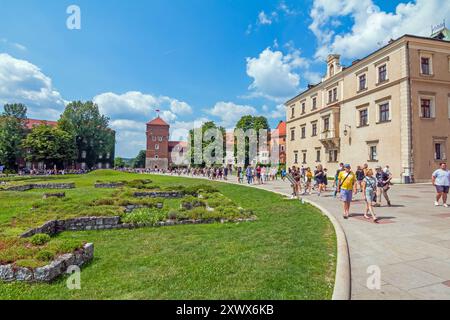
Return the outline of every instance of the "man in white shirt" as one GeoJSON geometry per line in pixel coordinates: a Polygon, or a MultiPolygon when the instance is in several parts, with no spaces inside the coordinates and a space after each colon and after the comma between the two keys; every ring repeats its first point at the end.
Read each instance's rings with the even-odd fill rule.
{"type": "Polygon", "coordinates": [[[433,173],[432,178],[432,182],[433,184],[436,188],[437,194],[435,204],[435,206],[439,206],[439,202],[442,197],[443,202],[443,206],[447,208],[448,207],[447,203],[447,199],[450,188],[450,171],[447,170],[447,166],[446,163],[441,163],[440,168],[433,173]]]}

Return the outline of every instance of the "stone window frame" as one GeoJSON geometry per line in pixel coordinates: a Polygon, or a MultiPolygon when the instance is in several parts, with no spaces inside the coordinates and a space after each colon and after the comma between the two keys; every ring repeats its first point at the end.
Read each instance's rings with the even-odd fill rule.
{"type": "Polygon", "coordinates": [[[299,163],[298,160],[298,153],[299,155],[298,151],[294,151],[294,164],[298,164],[299,163]]]}
{"type": "Polygon", "coordinates": [[[295,104],[293,105],[291,105],[290,109],[291,107],[291,119],[294,119],[295,117],[295,104]]]}
{"type": "Polygon", "coordinates": [[[432,147],[433,149],[433,157],[434,161],[438,162],[442,161],[446,161],[448,160],[447,153],[448,149],[447,145],[448,137],[438,137],[434,136],[433,139],[432,147]],[[441,150],[442,157],[441,159],[437,159],[437,155],[436,150],[435,148],[437,144],[440,144],[442,149],[441,150]]]}
{"type": "Polygon", "coordinates": [[[306,139],[307,135],[306,130],[308,129],[306,128],[307,126],[308,125],[304,124],[300,126],[301,134],[301,139],[306,139]]]}
{"type": "Polygon", "coordinates": [[[386,98],[382,99],[376,101],[377,108],[376,109],[376,123],[379,124],[387,123],[392,121],[392,104],[391,97],[386,98]],[[389,116],[387,120],[383,121],[382,122],[380,117],[381,113],[381,106],[385,105],[388,104],[389,110],[389,116]]]}
{"type": "Polygon", "coordinates": [[[419,91],[418,101],[419,115],[420,119],[427,120],[431,120],[436,118],[436,94],[434,93],[422,92],[421,94],[419,91]],[[431,103],[430,118],[424,117],[422,111],[422,100],[430,100],[431,103]]]}
{"type": "Polygon", "coordinates": [[[290,128],[290,141],[295,141],[295,128],[290,128]]]}
{"type": "Polygon", "coordinates": [[[314,137],[318,136],[318,121],[316,120],[317,121],[312,121],[311,124],[312,131],[311,136],[314,137]]]}
{"type": "Polygon", "coordinates": [[[322,148],[321,147],[317,147],[316,149],[315,147],[316,155],[316,161],[314,162],[319,163],[321,162],[322,155],[321,150],[322,152],[322,148]]]}
{"type": "Polygon", "coordinates": [[[434,75],[433,60],[433,56],[435,55],[431,52],[420,50],[419,53],[419,74],[422,76],[429,77],[434,75]],[[429,73],[423,73],[422,64],[422,58],[428,58],[429,60],[429,73]]]}
{"type": "Polygon", "coordinates": [[[325,115],[327,116],[323,116],[322,119],[323,126],[322,133],[325,133],[331,131],[331,115],[325,115]]]}
{"type": "Polygon", "coordinates": [[[306,103],[306,99],[302,99],[304,100],[300,101],[301,112],[301,116],[302,115],[306,114],[306,108],[307,104],[306,103]]]}
{"type": "Polygon", "coordinates": [[[328,163],[336,163],[338,162],[339,150],[337,149],[331,149],[329,150],[328,151],[328,163]]]}
{"type": "Polygon", "coordinates": [[[378,148],[379,144],[379,140],[375,140],[373,141],[366,141],[366,143],[368,147],[368,158],[369,158],[368,162],[378,162],[379,160],[379,152],[378,148]],[[375,158],[373,154],[373,149],[375,146],[376,153],[375,158]]]}
{"type": "Polygon", "coordinates": [[[306,150],[302,150],[302,164],[305,164],[303,165],[307,164],[307,152],[306,150]]]}
{"type": "Polygon", "coordinates": [[[317,95],[313,96],[311,98],[312,109],[311,110],[313,111],[317,109],[317,95]]]}
{"type": "Polygon", "coordinates": [[[356,91],[359,93],[368,90],[368,73],[366,72],[364,73],[360,73],[362,74],[357,75],[357,86],[358,90],[356,91]],[[361,77],[365,77],[364,87],[361,87],[361,77]]]}
{"type": "Polygon", "coordinates": [[[377,86],[385,83],[389,81],[389,65],[390,57],[388,56],[374,63],[374,65],[376,69],[376,84],[377,86]],[[380,81],[380,68],[382,67],[385,66],[386,70],[386,78],[382,81],[380,81]]]}
{"type": "Polygon", "coordinates": [[[160,148],[159,144],[155,144],[155,150],[160,150],[160,148]]]}
{"type": "Polygon", "coordinates": [[[362,105],[356,107],[356,118],[357,124],[358,122],[357,128],[366,127],[370,125],[370,103],[366,103],[362,105]],[[367,112],[367,123],[363,125],[362,123],[361,125],[361,111],[363,111],[366,110],[367,112]]]}

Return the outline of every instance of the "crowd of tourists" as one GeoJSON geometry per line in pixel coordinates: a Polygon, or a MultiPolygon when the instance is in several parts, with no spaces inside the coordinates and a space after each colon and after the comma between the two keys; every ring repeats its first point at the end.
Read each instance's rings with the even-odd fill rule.
{"type": "MultiPolygon", "coordinates": [[[[286,170],[276,167],[252,166],[233,168],[228,166],[213,168],[185,168],[164,170],[160,169],[118,169],[118,170],[137,173],[151,173],[208,178],[212,180],[228,180],[230,176],[236,175],[239,184],[260,185],[280,179],[290,181],[292,186],[292,199],[316,193],[319,197],[328,191],[335,198],[339,198],[343,204],[343,218],[348,220],[350,213],[350,206],[359,194],[365,203],[364,218],[378,223],[379,221],[374,208],[382,206],[382,199],[386,201],[387,206],[391,207],[392,203],[388,193],[393,185],[392,180],[393,176],[389,166],[369,168],[368,164],[358,165],[354,171],[350,164],[341,163],[334,174],[330,175],[327,169],[320,165],[313,169],[306,167],[293,167],[286,170]]],[[[450,173],[445,163],[441,163],[439,169],[432,174],[432,181],[437,193],[435,203],[436,207],[442,205],[448,209],[447,199],[450,188],[450,173]]]]}
{"type": "Polygon", "coordinates": [[[383,168],[379,165],[373,170],[366,164],[357,167],[353,172],[350,164],[341,163],[333,176],[329,176],[328,170],[319,164],[314,170],[308,167],[293,167],[289,169],[289,173],[292,180],[292,185],[293,189],[292,198],[299,198],[303,195],[310,195],[316,192],[319,197],[331,187],[335,198],[339,195],[343,203],[344,211],[344,219],[348,219],[351,205],[354,197],[360,192],[366,204],[364,216],[367,219],[373,219],[374,223],[379,221],[374,211],[374,207],[381,207],[382,196],[386,201],[388,206],[392,206],[388,193],[392,185],[392,174],[388,165],[383,168]]]}

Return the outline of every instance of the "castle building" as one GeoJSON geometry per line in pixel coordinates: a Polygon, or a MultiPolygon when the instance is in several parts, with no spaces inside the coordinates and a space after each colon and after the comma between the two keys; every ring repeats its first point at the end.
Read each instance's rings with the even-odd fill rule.
{"type": "Polygon", "coordinates": [[[166,170],[171,167],[180,165],[175,158],[182,159],[185,151],[187,147],[187,143],[182,141],[170,141],[170,125],[158,116],[158,117],[147,123],[147,127],[146,134],[147,138],[146,157],[146,169],[155,169],[166,170]]]}
{"type": "Polygon", "coordinates": [[[430,37],[424,37],[405,35],[346,67],[341,65],[339,55],[332,55],[328,57],[326,74],[320,83],[311,86],[305,91],[286,102],[287,128],[287,166],[297,166],[314,167],[321,164],[334,172],[340,162],[350,163],[354,167],[367,163],[371,168],[389,165],[395,181],[404,183],[429,181],[433,172],[440,162],[447,162],[450,148],[450,32],[444,26],[430,37]]]}

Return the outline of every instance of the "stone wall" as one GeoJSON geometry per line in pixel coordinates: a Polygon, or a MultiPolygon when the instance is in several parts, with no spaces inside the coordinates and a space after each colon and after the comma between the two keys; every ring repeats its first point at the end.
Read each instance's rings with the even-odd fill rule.
{"type": "Polygon", "coordinates": [[[13,186],[8,188],[2,189],[5,191],[15,191],[22,192],[27,191],[33,189],[74,189],[75,187],[75,183],[48,183],[44,184],[30,184],[17,186],[13,186]]]}
{"type": "Polygon", "coordinates": [[[32,269],[30,268],[19,267],[12,264],[6,265],[0,265],[0,280],[8,282],[14,281],[31,282],[50,282],[66,272],[69,267],[74,266],[82,267],[93,259],[94,255],[94,247],[92,243],[90,243],[83,246],[83,248],[72,253],[62,255],[48,265],[41,267],[32,269]]]}
{"type": "Polygon", "coordinates": [[[111,189],[124,187],[124,183],[120,183],[121,182],[117,183],[97,183],[93,186],[95,186],[95,188],[100,188],[111,189]]]}
{"type": "Polygon", "coordinates": [[[65,220],[52,220],[37,228],[29,230],[21,235],[21,238],[27,238],[31,237],[36,234],[47,234],[52,236],[64,231],[80,231],[99,230],[103,230],[114,229],[119,228],[120,222],[120,217],[116,216],[111,217],[86,217],[76,218],[65,220]]]}
{"type": "Polygon", "coordinates": [[[43,199],[54,198],[64,198],[66,196],[65,192],[61,192],[63,193],[46,193],[43,195],[43,199]]]}
{"type": "MultiPolygon", "coordinates": [[[[130,213],[135,210],[138,209],[148,208],[152,208],[154,206],[142,205],[127,205],[125,208],[125,213],[130,213]]],[[[156,206],[157,209],[162,209],[163,207],[163,203],[157,203],[156,206]]]]}
{"type": "Polygon", "coordinates": [[[181,221],[171,220],[163,221],[159,222],[155,225],[143,223],[141,224],[137,224],[121,223],[121,219],[118,217],[89,217],[77,218],[66,220],[56,220],[50,221],[39,227],[28,231],[22,234],[20,238],[28,238],[33,236],[36,234],[47,234],[52,236],[64,231],[78,231],[101,230],[126,229],[133,229],[145,227],[156,227],[180,225],[191,224],[210,224],[220,222],[220,223],[237,222],[252,222],[256,220],[256,218],[243,218],[232,220],[222,219],[218,220],[214,219],[204,220],[179,220],[181,221]]]}
{"type": "Polygon", "coordinates": [[[184,196],[183,193],[175,191],[168,192],[160,191],[155,191],[153,192],[136,192],[134,193],[134,197],[143,198],[147,197],[148,198],[181,198],[184,196]]]}

